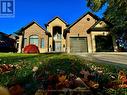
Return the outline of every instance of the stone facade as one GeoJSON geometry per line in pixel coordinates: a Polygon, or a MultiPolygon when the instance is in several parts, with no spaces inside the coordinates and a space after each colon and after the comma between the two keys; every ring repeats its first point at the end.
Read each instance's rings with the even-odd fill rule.
{"type": "Polygon", "coordinates": [[[107,24],[106,22],[99,19],[98,18],[98,17],[89,12],[88,12],[71,25],[69,27],[68,25],[65,21],[58,17],[56,17],[50,21],[46,24],[46,29],[44,29],[35,22],[31,23],[33,24],[28,24],[27,26],[23,28],[17,33],[19,36],[19,46],[18,51],[19,53],[23,51],[23,49],[25,46],[30,44],[30,38],[33,34],[34,35],[38,36],[38,45],[37,45],[41,53],[50,52],[65,52],[69,53],[74,52],[90,52],[88,53],[96,52],[96,43],[95,36],[107,36],[110,32],[107,26],[107,24]],[[42,42],[41,42],[43,38],[44,40],[44,45],[43,49],[41,46],[42,42]],[[24,40],[26,41],[24,46],[24,40]]]}

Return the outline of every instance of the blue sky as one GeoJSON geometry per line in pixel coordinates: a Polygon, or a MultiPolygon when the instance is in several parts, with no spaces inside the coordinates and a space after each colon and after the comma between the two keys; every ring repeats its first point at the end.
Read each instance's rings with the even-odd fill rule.
{"type": "MultiPolygon", "coordinates": [[[[15,17],[13,18],[0,18],[0,32],[4,32],[5,33],[10,34],[16,31],[22,27],[26,25],[32,21],[34,21],[33,20],[37,22],[43,27],[44,27],[44,23],[45,24],[50,20],[56,16],[58,16],[65,20],[68,24],[70,24],[74,22],[76,20],[81,16],[86,13],[86,12],[91,11],[86,5],[86,0],[15,0],[15,17]]],[[[106,8],[106,6],[104,6],[99,12],[95,13],[95,14],[101,18],[104,15],[102,15],[106,8]]]]}

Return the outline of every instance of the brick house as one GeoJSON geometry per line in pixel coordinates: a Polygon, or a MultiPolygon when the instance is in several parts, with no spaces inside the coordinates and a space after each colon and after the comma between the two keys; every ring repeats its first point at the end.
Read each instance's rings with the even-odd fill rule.
{"type": "Polygon", "coordinates": [[[45,25],[46,29],[43,28],[35,22],[33,22],[22,28],[18,31],[15,33],[18,34],[19,38],[18,45],[19,43],[18,51],[19,53],[22,52],[24,47],[30,44],[35,44],[39,49],[41,53],[50,52],[65,52],[69,53],[82,52],[88,52],[90,53],[100,51],[114,51],[114,48],[115,44],[114,44],[112,39],[109,35],[110,29],[109,31],[110,24],[109,24],[103,20],[100,19],[95,15],[89,12],[88,12],[82,16],[76,21],[73,24],[69,25],[62,19],[60,17],[56,17],[50,21],[46,24],[45,25]],[[107,39],[108,38],[110,39],[107,39]]]}

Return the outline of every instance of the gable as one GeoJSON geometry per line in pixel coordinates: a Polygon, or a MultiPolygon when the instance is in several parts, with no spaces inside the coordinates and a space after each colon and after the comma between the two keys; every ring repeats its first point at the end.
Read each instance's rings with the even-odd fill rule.
{"type": "Polygon", "coordinates": [[[36,33],[42,31],[40,32],[45,32],[45,30],[39,26],[35,23],[26,29],[24,30],[29,32],[30,31],[34,31],[36,33]]]}
{"type": "Polygon", "coordinates": [[[50,33],[39,25],[39,24],[33,21],[33,22],[30,23],[20,29],[14,33],[18,35],[23,35],[24,33],[24,31],[31,29],[31,30],[35,30],[36,31],[38,29],[44,31],[45,33],[46,34],[50,36],[50,33]]]}
{"type": "Polygon", "coordinates": [[[54,18],[46,24],[45,25],[46,27],[53,24],[59,24],[57,25],[62,24],[67,25],[67,24],[64,20],[59,17],[56,17],[54,18]]]}
{"type": "Polygon", "coordinates": [[[83,35],[87,35],[87,30],[98,21],[92,17],[92,16],[88,14],[86,15],[81,19],[78,21],[72,26],[71,26],[69,30],[71,35],[78,35],[76,34],[83,35]]]}
{"type": "Polygon", "coordinates": [[[42,36],[46,35],[46,34],[45,30],[38,25],[38,24],[35,23],[29,27],[26,29],[25,28],[24,35],[25,39],[26,38],[30,36],[31,35],[35,35],[42,36]]]}
{"type": "Polygon", "coordinates": [[[102,28],[107,27],[107,25],[104,21],[100,21],[93,27],[98,28],[102,28]]]}
{"type": "Polygon", "coordinates": [[[87,30],[96,23],[99,19],[98,17],[90,12],[88,12],[82,16],[72,24],[66,29],[64,31],[63,36],[66,38],[67,33],[71,33],[72,31],[72,34],[77,35],[77,31],[78,32],[81,32],[79,33],[78,34],[84,35],[85,32],[87,35],[87,30]],[[88,20],[89,18],[89,22],[88,20]]]}
{"type": "Polygon", "coordinates": [[[106,22],[102,20],[97,21],[90,29],[88,29],[87,33],[90,33],[92,31],[110,31],[110,29],[108,29],[112,26],[106,22]]]}
{"type": "Polygon", "coordinates": [[[95,15],[90,12],[88,12],[82,16],[72,24],[67,28],[69,29],[81,21],[85,18],[87,17],[91,19],[93,19],[97,21],[100,19],[95,15]]]}

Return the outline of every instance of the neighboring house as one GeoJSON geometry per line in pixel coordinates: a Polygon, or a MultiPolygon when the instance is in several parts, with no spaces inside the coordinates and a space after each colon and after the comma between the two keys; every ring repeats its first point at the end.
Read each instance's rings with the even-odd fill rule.
{"type": "Polygon", "coordinates": [[[46,24],[45,23],[46,29],[43,28],[35,22],[33,22],[22,28],[18,31],[15,33],[19,35],[19,42],[18,40],[19,46],[18,51],[19,53],[23,51],[24,47],[30,44],[35,44],[39,49],[41,53],[48,52],[65,52],[69,53],[82,52],[88,52],[90,53],[100,51],[114,51],[114,44],[112,38],[113,37],[108,36],[110,31],[109,28],[109,26],[111,25],[104,21],[99,19],[98,17],[93,14],[89,12],[88,12],[72,24],[69,26],[65,21],[58,17],[56,17],[50,21],[46,24]]]}
{"type": "Polygon", "coordinates": [[[16,45],[16,39],[11,38],[11,36],[4,33],[0,32],[0,52],[17,52],[16,45]]]}

